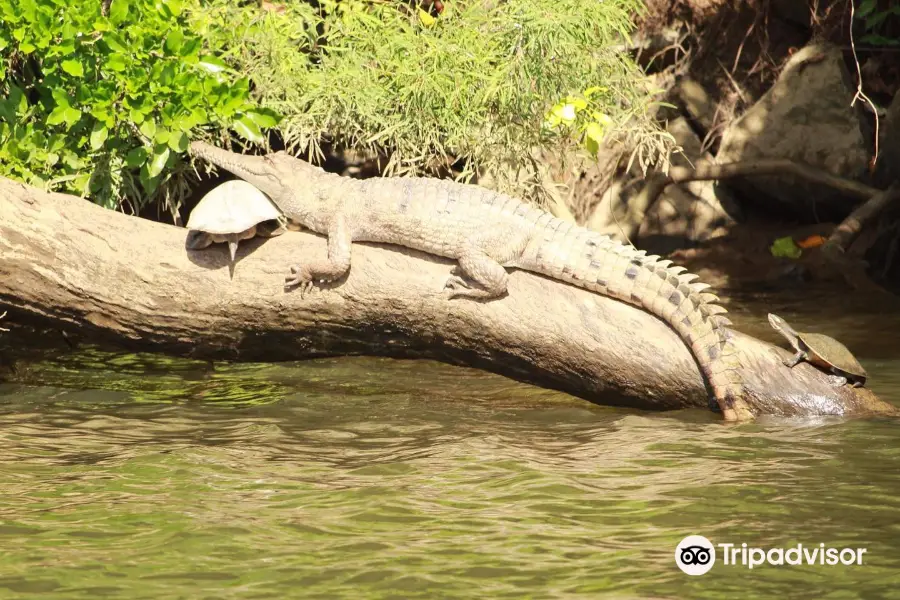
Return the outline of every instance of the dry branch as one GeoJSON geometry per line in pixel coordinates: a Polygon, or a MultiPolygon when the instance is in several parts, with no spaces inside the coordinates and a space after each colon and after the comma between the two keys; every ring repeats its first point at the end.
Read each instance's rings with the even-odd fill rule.
{"type": "MultiPolygon", "coordinates": [[[[302,298],[283,289],[283,279],[289,264],[326,252],[323,237],[293,232],[270,240],[253,240],[242,247],[231,279],[226,249],[185,250],[186,230],[108,211],[76,198],[47,193],[0,178],[0,303],[9,305],[11,321],[63,329],[90,341],[111,342],[121,347],[199,357],[257,360],[281,360],[347,354],[423,357],[473,365],[571,393],[598,403],[660,409],[707,406],[707,394],[690,352],[672,330],[655,317],[617,301],[527,273],[513,272],[507,297],[489,302],[446,300],[440,290],[453,264],[418,252],[367,244],[354,245],[352,270],[346,280],[302,298]]],[[[894,413],[894,409],[865,389],[831,388],[824,373],[806,364],[789,371],[778,362],[789,353],[739,333],[734,340],[742,358],[747,401],[757,414],[797,415],[894,413]]]]}
{"type": "Polygon", "coordinates": [[[888,205],[900,198],[900,182],[894,182],[887,190],[875,192],[872,197],[848,215],[829,237],[825,246],[846,251],[868,223],[872,222],[888,205]]]}
{"type": "Polygon", "coordinates": [[[866,276],[867,264],[860,258],[849,255],[847,251],[866,225],[871,223],[888,205],[900,198],[900,182],[894,182],[887,190],[877,192],[867,201],[856,209],[837,226],[821,248],[821,254],[842,277],[851,288],[869,292],[888,293],[866,276]]]}

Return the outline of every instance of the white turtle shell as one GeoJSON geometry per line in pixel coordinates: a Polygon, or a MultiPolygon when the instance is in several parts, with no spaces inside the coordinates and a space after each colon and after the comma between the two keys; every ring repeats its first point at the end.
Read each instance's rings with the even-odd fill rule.
{"type": "Polygon", "coordinates": [[[242,180],[230,180],[218,186],[205,195],[189,215],[187,228],[212,234],[234,234],[245,231],[258,224],[269,220],[278,219],[282,216],[280,210],[260,191],[251,184],[242,180]]]}

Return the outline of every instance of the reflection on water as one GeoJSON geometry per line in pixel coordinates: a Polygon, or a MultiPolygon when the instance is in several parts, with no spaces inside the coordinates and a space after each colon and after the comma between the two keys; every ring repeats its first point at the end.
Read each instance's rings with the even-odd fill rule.
{"type": "MultiPolygon", "coordinates": [[[[89,351],[24,368],[16,380],[0,385],[0,598],[229,598],[344,597],[348,598],[639,597],[890,597],[900,589],[900,428],[892,419],[767,422],[731,427],[700,410],[660,414],[605,408],[484,373],[427,362],[358,358],[275,365],[226,365],[89,351]],[[674,567],[673,552],[678,541],[687,534],[763,547],[820,544],[868,548],[863,567],[761,567],[752,571],[717,565],[709,575],[690,579],[674,567]]],[[[900,403],[900,352],[874,340],[900,331],[897,318],[874,314],[814,322],[781,305],[777,311],[803,329],[820,328],[857,351],[879,395],[900,403]]],[[[763,330],[765,308],[735,318],[738,328],[778,341],[763,330]]]]}

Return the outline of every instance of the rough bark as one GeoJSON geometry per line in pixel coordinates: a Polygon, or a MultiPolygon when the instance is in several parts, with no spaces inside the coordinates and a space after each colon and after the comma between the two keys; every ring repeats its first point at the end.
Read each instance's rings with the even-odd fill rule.
{"type": "MultiPolygon", "coordinates": [[[[513,272],[507,297],[494,301],[446,300],[441,291],[453,263],[403,248],[354,244],[352,270],[346,279],[304,297],[284,290],[283,279],[290,264],[325,253],[325,239],[311,234],[290,232],[282,236],[243,244],[232,277],[225,248],[186,251],[186,230],[108,211],[76,198],[44,192],[0,178],[0,309],[9,309],[8,321],[55,327],[80,334],[83,339],[195,357],[274,361],[346,354],[365,354],[430,358],[473,365],[549,387],[554,387],[598,403],[661,409],[707,406],[707,393],[690,353],[673,331],[655,317],[617,301],[527,273],[513,272]]],[[[894,409],[865,389],[831,388],[823,374],[806,364],[789,371],[778,363],[789,353],[738,333],[735,341],[742,356],[748,403],[760,414],[795,415],[894,413],[894,409]]]]}

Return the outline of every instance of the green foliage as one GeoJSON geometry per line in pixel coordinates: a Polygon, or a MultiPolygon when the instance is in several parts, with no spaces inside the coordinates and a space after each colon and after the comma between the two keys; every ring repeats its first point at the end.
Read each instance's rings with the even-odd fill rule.
{"type": "Polygon", "coordinates": [[[893,0],[880,2],[876,0],[862,0],[855,12],[855,17],[863,22],[866,34],[859,38],[859,42],[876,46],[900,46],[900,37],[891,37],[884,34],[891,22],[900,23],[900,5],[893,0]]]}
{"type": "MultiPolygon", "coordinates": [[[[445,0],[443,13],[431,20],[416,10],[404,10],[407,3],[370,0],[320,0],[318,8],[307,2],[285,3],[282,11],[262,12],[256,4],[239,6],[232,0],[207,0],[197,14],[197,29],[219,46],[229,48],[227,58],[254,81],[253,98],[284,115],[281,130],[289,147],[314,154],[328,138],[355,148],[387,152],[386,172],[411,173],[447,163],[447,158],[466,158],[464,177],[481,168],[490,169],[527,163],[534,149],[552,147],[567,137],[557,128],[542,126],[546,110],[558,99],[600,83],[605,91],[595,97],[593,111],[608,116],[604,131],[610,131],[639,116],[645,125],[646,92],[641,89],[642,72],[614,44],[622,45],[632,27],[631,19],[641,0],[445,0]]],[[[600,135],[595,126],[590,135],[600,135]]]]}
{"type": "MultiPolygon", "coordinates": [[[[545,115],[544,127],[568,133],[577,139],[591,156],[596,156],[602,145],[618,142],[632,151],[632,160],[636,159],[643,170],[654,164],[668,169],[668,156],[677,146],[677,142],[671,134],[653,125],[649,110],[652,106],[672,106],[667,104],[648,101],[631,105],[630,110],[619,110],[621,123],[617,125],[610,116],[602,111],[603,107],[615,105],[616,100],[615,91],[606,86],[593,86],[578,94],[568,96],[553,106],[545,115]]],[[[655,90],[654,94],[661,94],[664,90],[655,90]]]]}
{"type": "Polygon", "coordinates": [[[802,250],[795,242],[791,236],[788,236],[776,239],[770,247],[770,253],[775,257],[784,258],[799,259],[802,254],[802,250]]]}
{"type": "Polygon", "coordinates": [[[187,26],[181,0],[112,0],[107,14],[102,16],[100,0],[0,0],[0,146],[0,173],[50,189],[91,196],[95,202],[113,209],[127,198],[135,211],[152,196],[162,197],[171,211],[186,191],[172,171],[189,145],[190,131],[207,123],[223,130],[230,127],[249,140],[262,141],[261,129],[277,123],[273,112],[256,108],[249,100],[249,79],[235,77],[218,57],[203,51],[203,40],[187,26]]]}

